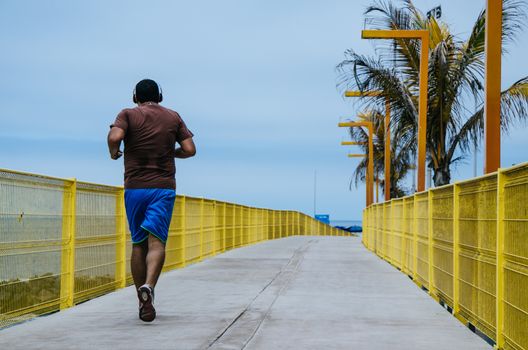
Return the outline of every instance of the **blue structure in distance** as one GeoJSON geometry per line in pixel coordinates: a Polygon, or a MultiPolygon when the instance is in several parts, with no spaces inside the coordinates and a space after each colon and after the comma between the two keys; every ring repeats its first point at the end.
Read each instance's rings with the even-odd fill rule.
{"type": "Polygon", "coordinates": [[[315,217],[315,219],[329,225],[330,223],[330,215],[326,214],[316,214],[315,217]]]}

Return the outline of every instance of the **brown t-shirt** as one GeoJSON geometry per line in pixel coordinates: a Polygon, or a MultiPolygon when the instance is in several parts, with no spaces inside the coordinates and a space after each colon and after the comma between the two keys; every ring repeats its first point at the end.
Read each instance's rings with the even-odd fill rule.
{"type": "Polygon", "coordinates": [[[123,109],[118,115],[111,127],[119,127],[125,131],[124,145],[125,187],[129,189],[146,188],[156,188],[175,189],[175,144],[193,136],[192,132],[188,130],[178,113],[155,103],[149,103],[130,109],[123,109]]]}

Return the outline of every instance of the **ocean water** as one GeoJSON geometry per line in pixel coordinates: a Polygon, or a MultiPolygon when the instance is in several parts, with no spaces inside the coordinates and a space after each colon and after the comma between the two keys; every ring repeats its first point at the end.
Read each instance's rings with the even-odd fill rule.
{"type": "MultiPolygon", "coordinates": [[[[362,221],[356,220],[330,220],[331,227],[332,226],[341,226],[345,227],[354,226],[362,226],[362,221]]],[[[361,235],[363,233],[353,233],[361,237],[361,235]]]]}
{"type": "Polygon", "coordinates": [[[353,226],[362,226],[362,221],[360,220],[330,220],[331,227],[332,226],[342,226],[346,227],[353,226]]]}

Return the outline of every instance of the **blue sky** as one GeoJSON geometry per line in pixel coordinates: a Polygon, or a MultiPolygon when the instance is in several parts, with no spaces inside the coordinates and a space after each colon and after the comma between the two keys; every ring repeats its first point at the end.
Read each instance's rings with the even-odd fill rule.
{"type": "MultiPolygon", "coordinates": [[[[338,144],[346,138],[346,130],[335,127],[341,117],[354,117],[358,106],[342,98],[337,91],[335,65],[344,58],[343,53],[348,47],[365,54],[373,54],[373,44],[360,39],[364,9],[372,1],[199,1],[12,1],[0,1],[0,34],[2,77],[0,81],[0,167],[115,185],[122,184],[122,162],[113,162],[107,157],[106,136],[109,125],[121,109],[132,105],[131,94],[134,84],[142,78],[151,78],[161,83],[165,98],[164,105],[179,112],[195,135],[198,152],[196,158],[177,162],[178,193],[270,208],[298,210],[313,214],[313,177],[317,169],[317,212],[330,214],[333,219],[360,219],[365,200],[364,187],[347,190],[356,161],[346,158],[347,150],[338,144]]],[[[465,38],[485,1],[442,1],[416,0],[415,4],[424,11],[442,3],[444,20],[453,26],[454,32],[465,38]]],[[[528,38],[522,35],[503,60],[503,87],[507,86],[528,72],[526,61],[528,38]]],[[[525,126],[518,128],[503,140],[502,166],[526,161],[525,126]]],[[[473,173],[471,157],[454,172],[454,179],[470,178],[473,173]]],[[[482,172],[482,156],[478,154],[478,172],[482,172]]]]}

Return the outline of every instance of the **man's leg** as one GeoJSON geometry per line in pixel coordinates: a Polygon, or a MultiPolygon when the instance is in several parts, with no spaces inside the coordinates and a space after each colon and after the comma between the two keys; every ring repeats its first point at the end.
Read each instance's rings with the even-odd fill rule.
{"type": "Polygon", "coordinates": [[[147,270],[146,259],[148,251],[148,244],[147,240],[140,243],[132,245],[131,266],[131,270],[134,282],[137,289],[146,283],[147,270]]]}
{"type": "Polygon", "coordinates": [[[149,235],[148,239],[144,242],[146,247],[141,251],[146,253],[143,262],[146,267],[144,271],[146,275],[145,279],[145,283],[138,287],[138,295],[140,302],[140,319],[146,322],[150,322],[154,320],[156,316],[156,311],[153,305],[154,295],[154,289],[162,269],[165,258],[165,246],[158,238],[153,235],[149,235]]]}
{"type": "Polygon", "coordinates": [[[157,282],[159,277],[162,270],[165,259],[165,244],[159,239],[155,235],[150,234],[148,238],[148,250],[146,256],[146,284],[153,288],[154,288],[157,282]]]}
{"type": "Polygon", "coordinates": [[[144,230],[149,233],[147,240],[146,267],[146,283],[138,288],[138,296],[141,302],[140,313],[140,319],[146,322],[150,322],[154,320],[156,316],[156,311],[153,305],[154,295],[154,290],[163,267],[165,256],[165,246],[164,242],[168,237],[168,232],[175,199],[175,194],[174,190],[160,189],[154,189],[155,193],[149,204],[145,213],[145,219],[141,225],[144,230]]]}

